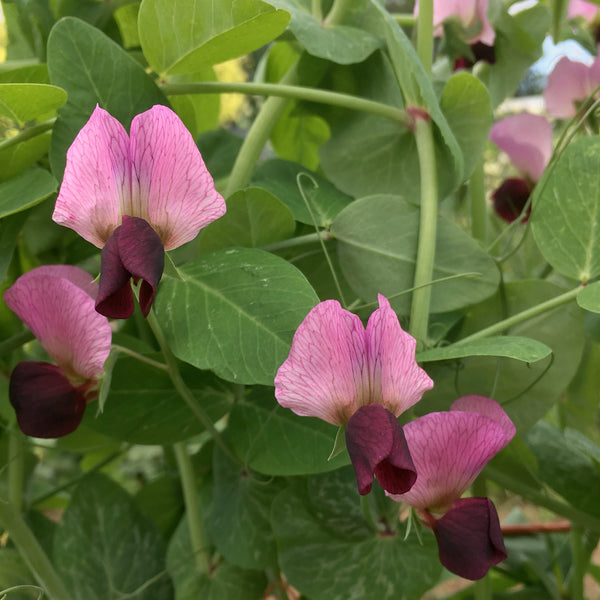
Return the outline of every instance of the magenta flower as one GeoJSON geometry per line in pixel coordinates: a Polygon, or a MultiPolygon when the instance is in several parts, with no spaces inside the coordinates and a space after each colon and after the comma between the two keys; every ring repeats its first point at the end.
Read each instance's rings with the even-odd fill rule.
{"type": "Polygon", "coordinates": [[[488,398],[473,395],[460,398],[453,403],[449,412],[430,413],[418,418],[404,426],[404,432],[418,475],[416,482],[408,492],[390,496],[395,500],[404,502],[415,508],[423,523],[432,529],[437,539],[440,561],[450,571],[465,578],[474,580],[483,577],[490,567],[506,559],[506,554],[498,518],[494,505],[488,498],[460,498],[490,459],[510,442],[515,433],[515,426],[498,403],[488,398]]]}
{"type": "Polygon", "coordinates": [[[110,352],[111,330],[107,319],[95,311],[94,300],[99,288],[89,274],[73,265],[41,266],[24,274],[4,293],[4,301],[30,329],[56,365],[43,362],[20,362],[11,373],[9,389],[10,401],[16,412],[18,424],[25,434],[43,438],[59,437],[74,431],[81,421],[87,403],[97,397],[97,387],[103,372],[103,365],[110,352]]]}
{"type": "Polygon", "coordinates": [[[522,176],[521,178],[508,178],[493,192],[492,197],[494,208],[497,214],[507,222],[511,222],[519,217],[525,206],[533,188],[542,175],[552,155],[552,127],[548,120],[541,116],[528,113],[522,113],[506,117],[495,123],[490,130],[489,139],[508,155],[511,161],[522,176]]]}
{"type": "Polygon", "coordinates": [[[575,116],[578,108],[577,104],[583,101],[593,94],[600,84],[600,56],[590,65],[570,60],[569,58],[564,57],[559,60],[550,74],[543,95],[547,111],[551,116],[561,119],[569,119],[575,116]]]}
{"type": "Polygon", "coordinates": [[[164,266],[164,250],[171,250],[195,238],[201,229],[225,213],[225,202],[215,189],[213,181],[190,134],[176,114],[165,106],[157,105],[133,118],[129,137],[120,122],[98,106],[69,149],[64,177],[53,215],[53,221],[73,229],[87,240],[102,249],[100,287],[95,310],[112,318],[127,318],[134,312],[134,302],[129,279],[141,280],[139,300],[143,314],[147,315],[151,307],[164,266]]]}
{"type": "Polygon", "coordinates": [[[346,425],[345,435],[347,448],[355,471],[360,495],[369,493],[375,475],[383,488],[393,493],[409,490],[417,475],[404,436],[396,417],[416,403],[425,391],[433,387],[433,382],[415,362],[415,340],[402,329],[386,298],[379,294],[379,308],[373,312],[365,329],[359,317],[343,308],[334,300],[327,300],[314,307],[297,329],[289,356],[279,369],[275,378],[275,395],[279,403],[299,415],[317,417],[335,425],[346,425]]]}
{"type": "Polygon", "coordinates": [[[600,8],[598,5],[584,0],[570,0],[568,7],[568,17],[569,19],[581,16],[585,18],[588,21],[592,21],[597,15],[600,8]]]}

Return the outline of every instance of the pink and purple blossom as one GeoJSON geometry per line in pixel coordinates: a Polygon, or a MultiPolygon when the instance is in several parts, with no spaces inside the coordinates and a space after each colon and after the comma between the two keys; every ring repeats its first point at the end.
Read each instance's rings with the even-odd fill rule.
{"type": "Polygon", "coordinates": [[[415,339],[403,330],[387,299],[379,294],[379,308],[370,315],[366,330],[358,316],[344,309],[334,300],[327,300],[314,307],[297,329],[289,356],[279,369],[275,378],[275,395],[280,405],[289,408],[298,415],[316,417],[334,425],[345,426],[346,445],[356,474],[360,494],[369,494],[374,475],[386,490],[409,489],[417,476],[397,417],[420,400],[423,393],[433,387],[433,382],[415,360],[415,339]]]}
{"type": "Polygon", "coordinates": [[[20,362],[11,373],[9,389],[10,401],[16,413],[19,426],[25,434],[43,438],[51,438],[63,436],[75,430],[83,417],[87,403],[96,398],[98,386],[111,345],[111,329],[107,319],[95,310],[95,299],[99,288],[90,275],[77,267],[64,265],[38,267],[22,275],[4,294],[5,303],[30,329],[55,364],[43,362],[20,362]]]}
{"type": "Polygon", "coordinates": [[[195,238],[201,229],[225,213],[225,202],[218,192],[191,135],[176,114],[165,106],[157,105],[133,119],[129,135],[119,121],[98,106],[69,149],[64,177],[53,215],[54,222],[73,229],[86,240],[102,249],[100,287],[95,309],[108,317],[127,318],[134,312],[133,295],[129,280],[142,280],[139,301],[143,314],[147,315],[151,307],[164,266],[164,251],[173,249],[195,238]]]}
{"type": "Polygon", "coordinates": [[[529,113],[520,113],[503,118],[495,123],[490,130],[489,139],[501,150],[507,154],[512,163],[519,172],[521,177],[512,177],[505,180],[492,194],[493,205],[496,212],[502,219],[510,223],[517,219],[521,214],[535,185],[542,175],[552,155],[552,127],[548,120],[542,116],[529,113]]]}
{"type": "Polygon", "coordinates": [[[568,18],[584,17],[586,20],[591,22],[597,15],[600,8],[597,4],[583,0],[570,0],[568,4],[568,18]]]}
{"type": "Polygon", "coordinates": [[[486,397],[472,395],[462,397],[455,401],[448,412],[433,412],[418,418],[404,426],[404,433],[418,475],[416,481],[408,492],[391,496],[394,500],[404,502],[415,508],[422,522],[434,531],[438,544],[440,561],[448,570],[465,578],[474,580],[483,577],[491,566],[504,560],[506,553],[496,510],[489,498],[461,498],[489,460],[510,442],[516,431],[513,423],[498,403],[486,397]]]}

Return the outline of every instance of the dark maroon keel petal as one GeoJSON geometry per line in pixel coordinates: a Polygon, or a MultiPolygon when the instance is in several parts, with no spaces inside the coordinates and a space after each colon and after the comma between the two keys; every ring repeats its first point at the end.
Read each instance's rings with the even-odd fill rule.
{"type": "Polygon", "coordinates": [[[346,444],[356,475],[359,494],[364,495],[370,492],[374,475],[385,490],[394,494],[400,494],[408,491],[416,480],[417,475],[402,428],[393,414],[378,404],[371,404],[360,408],[352,415],[345,430],[346,444]]]}
{"type": "Polygon", "coordinates": [[[96,311],[109,318],[118,318],[125,319],[130,317],[134,310],[134,299],[130,283],[130,274],[123,264],[120,254],[119,240],[122,230],[122,226],[116,228],[107,241],[101,252],[101,268],[98,294],[95,305],[96,311]]]}
{"type": "Polygon", "coordinates": [[[42,438],[57,438],[68,434],[75,430],[82,420],[86,405],[86,401],[83,393],[74,388],[57,366],[41,362],[21,362],[16,366],[11,375],[9,387],[9,399],[16,413],[19,426],[26,435],[42,438]]]}
{"type": "Polygon", "coordinates": [[[142,280],[139,297],[140,307],[144,316],[147,316],[155,297],[157,287],[162,275],[164,267],[164,249],[161,239],[148,222],[138,217],[123,216],[120,235],[118,240],[120,257],[124,266],[133,278],[142,280]]]}
{"type": "Polygon", "coordinates": [[[434,529],[438,544],[440,562],[450,571],[466,579],[475,580],[484,577],[490,567],[504,560],[507,556],[496,510],[492,502],[487,498],[464,498],[456,501],[448,512],[435,522],[434,529]]]}
{"type": "MultiPolygon", "coordinates": [[[[516,178],[508,178],[492,194],[493,207],[498,216],[510,224],[517,219],[525,207],[531,191],[529,184],[524,179],[516,178]]],[[[529,219],[530,208],[524,220],[525,223],[529,219]]]]}

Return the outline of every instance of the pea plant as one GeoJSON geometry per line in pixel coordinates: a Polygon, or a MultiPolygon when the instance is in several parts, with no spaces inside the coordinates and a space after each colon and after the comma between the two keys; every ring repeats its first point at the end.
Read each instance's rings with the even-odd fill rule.
{"type": "Polygon", "coordinates": [[[600,582],[600,562],[594,552],[600,538],[600,143],[598,119],[600,59],[595,59],[600,3],[575,0],[408,0],[2,0],[7,54],[0,66],[0,596],[4,600],[182,600],[593,599],[600,582]],[[589,51],[587,63],[562,57],[536,80],[530,67],[542,56],[543,44],[570,39],[589,51]],[[221,109],[232,100],[238,108],[227,118],[221,109]]]}

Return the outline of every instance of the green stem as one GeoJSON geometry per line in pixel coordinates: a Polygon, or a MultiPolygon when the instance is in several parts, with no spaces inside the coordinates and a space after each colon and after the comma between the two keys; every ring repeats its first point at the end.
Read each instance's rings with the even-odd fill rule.
{"type": "MultiPolygon", "coordinates": [[[[225,192],[225,198],[229,197],[236,191],[245,187],[249,182],[253,171],[259,159],[261,153],[270,136],[272,129],[282,114],[288,102],[286,98],[271,96],[264,102],[249,129],[239,152],[228,180],[225,192]]],[[[285,84],[295,83],[297,79],[296,62],[282,78],[280,83],[285,84]]]]}
{"type": "Polygon", "coordinates": [[[493,600],[493,590],[492,581],[488,572],[482,579],[475,582],[474,589],[474,596],[475,600],[493,600]]]}
{"type": "Polygon", "coordinates": [[[311,5],[311,13],[313,17],[319,21],[321,21],[323,17],[322,9],[321,0],[312,0],[311,5]]]}
{"type": "MultiPolygon", "coordinates": [[[[384,117],[403,124],[408,127],[412,125],[412,120],[405,111],[394,106],[358,97],[352,95],[309,87],[276,83],[232,82],[192,82],[190,83],[176,83],[164,84],[160,86],[163,92],[168,95],[231,93],[239,93],[251,95],[260,95],[288,99],[303,100],[350,109],[384,117]]],[[[273,103],[267,107],[267,111],[274,110],[273,106],[279,107],[279,103],[273,103]]],[[[265,103],[259,114],[264,110],[265,103]]]]}
{"type": "Polygon", "coordinates": [[[355,0],[334,0],[334,3],[325,20],[325,26],[333,26],[338,25],[344,22],[346,15],[350,10],[355,0]]]}
{"type": "Polygon", "coordinates": [[[15,423],[9,432],[9,448],[8,469],[9,501],[18,511],[22,511],[23,497],[24,473],[24,436],[15,423]]]}
{"type": "Polygon", "coordinates": [[[206,550],[200,507],[194,472],[192,463],[186,447],[184,443],[176,443],[173,447],[181,481],[192,548],[198,572],[208,573],[210,570],[210,562],[206,550]]]}
{"type": "Polygon", "coordinates": [[[31,331],[25,330],[0,343],[0,356],[6,355],[19,348],[25,344],[35,339],[35,337],[31,331]]]}
{"type": "Polygon", "coordinates": [[[422,62],[426,72],[430,77],[432,73],[433,51],[433,0],[419,0],[419,12],[417,20],[417,53],[422,62]]]}
{"type": "Polygon", "coordinates": [[[435,152],[431,124],[429,119],[417,118],[415,122],[415,132],[420,168],[421,199],[419,233],[414,281],[415,290],[412,297],[410,324],[410,334],[420,342],[424,342],[427,336],[431,289],[430,283],[432,279],[435,253],[438,204],[435,152]]]}
{"type": "Polygon", "coordinates": [[[456,345],[470,341],[487,337],[499,334],[512,327],[535,317],[562,305],[568,303],[574,299],[583,287],[579,286],[558,296],[496,323],[493,325],[479,331],[456,342],[456,345]]]}
{"type": "Polygon", "coordinates": [[[392,16],[397,23],[401,26],[411,27],[415,25],[417,20],[413,14],[407,13],[393,13],[392,16]]]}
{"type": "Polygon", "coordinates": [[[132,357],[136,359],[141,362],[148,364],[156,368],[161,370],[168,371],[168,367],[166,364],[156,361],[134,351],[126,347],[116,344],[112,344],[112,348],[117,351],[132,357]]]}
{"type": "Polygon", "coordinates": [[[172,353],[154,313],[151,311],[148,316],[147,320],[153,332],[160,347],[168,367],[168,373],[175,388],[190,410],[207,431],[211,437],[234,462],[243,467],[243,463],[224,440],[213,424],[210,418],[204,410],[198,403],[190,390],[185,383],[180,373],[176,358],[172,353]]]}
{"type": "Polygon", "coordinates": [[[483,159],[477,165],[471,176],[469,185],[470,195],[471,227],[472,236],[484,245],[486,241],[486,230],[487,212],[485,186],[485,180],[483,159]]]}
{"type": "Polygon", "coordinates": [[[0,523],[9,534],[12,540],[30,569],[51,600],[70,600],[71,597],[60,578],[54,569],[48,557],[40,545],[36,538],[23,519],[18,509],[10,503],[0,500],[0,523]]]}
{"type": "Polygon", "coordinates": [[[568,585],[570,594],[570,600],[584,600],[584,591],[583,580],[587,567],[587,555],[584,549],[583,540],[583,529],[578,526],[573,526],[571,532],[572,566],[568,585]]]}
{"type": "Polygon", "coordinates": [[[321,240],[328,241],[332,239],[332,236],[330,232],[326,230],[322,230],[317,233],[308,234],[272,243],[261,247],[262,250],[270,252],[277,251],[290,248],[315,243],[321,240]]]}
{"type": "Polygon", "coordinates": [[[557,514],[569,519],[573,524],[577,524],[590,529],[600,534],[600,519],[579,510],[566,503],[549,496],[530,486],[499,471],[488,465],[484,472],[488,478],[496,483],[500,486],[515,493],[539,506],[544,507],[557,514]]]}
{"type": "Polygon", "coordinates": [[[0,151],[1,151],[37,136],[47,131],[52,129],[56,121],[56,117],[27,128],[26,128],[16,135],[0,142],[0,151]]]}

